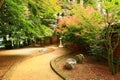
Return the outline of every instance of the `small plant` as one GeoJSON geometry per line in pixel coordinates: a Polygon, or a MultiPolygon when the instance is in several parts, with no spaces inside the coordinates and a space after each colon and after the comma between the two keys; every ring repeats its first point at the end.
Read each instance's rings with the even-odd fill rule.
{"type": "Polygon", "coordinates": [[[78,54],[80,55],[76,55],[74,59],[78,62],[76,63],[78,63],[82,64],[84,59],[84,55],[82,54],[78,54]]]}

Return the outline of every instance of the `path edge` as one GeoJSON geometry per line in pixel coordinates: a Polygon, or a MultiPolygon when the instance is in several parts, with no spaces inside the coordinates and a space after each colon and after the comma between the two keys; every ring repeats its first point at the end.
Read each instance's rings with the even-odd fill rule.
{"type": "Polygon", "coordinates": [[[74,79],[67,75],[61,72],[57,67],[55,63],[56,60],[59,59],[60,59],[72,53],[72,51],[71,51],[67,53],[66,53],[63,55],[53,59],[50,61],[50,65],[53,71],[64,80],[74,80],[74,79]]]}

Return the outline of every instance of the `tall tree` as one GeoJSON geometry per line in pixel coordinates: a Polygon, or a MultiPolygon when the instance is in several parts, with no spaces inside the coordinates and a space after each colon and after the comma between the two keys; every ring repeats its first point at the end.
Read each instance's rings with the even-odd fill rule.
{"type": "MultiPolygon", "coordinates": [[[[61,11],[61,8],[58,3],[58,0],[29,0],[28,5],[30,9],[31,12],[33,13],[34,17],[41,19],[39,20],[43,22],[40,23],[43,24],[49,27],[49,25],[47,24],[54,23],[55,15],[56,14],[61,11]]],[[[32,17],[31,15],[30,17],[32,17]]]]}
{"type": "MultiPolygon", "coordinates": [[[[52,19],[50,18],[55,18],[54,15],[55,14],[60,11],[60,7],[57,2],[58,0],[28,0],[29,1],[23,0],[25,1],[17,0],[4,0],[4,2],[1,6],[0,11],[0,32],[6,39],[6,35],[8,35],[13,39],[19,42],[19,40],[22,40],[27,38],[32,39],[30,38],[34,36],[39,37],[48,36],[52,35],[52,31],[49,26],[46,25],[41,22],[43,18],[47,18],[52,19]]],[[[1,1],[0,3],[1,5],[1,1]]]]}
{"type": "Polygon", "coordinates": [[[7,35],[11,36],[10,37],[14,35],[14,34],[17,35],[18,35],[18,30],[19,32],[22,28],[23,30],[25,25],[24,21],[26,20],[27,21],[23,13],[24,13],[24,9],[22,5],[20,5],[22,2],[18,0],[15,1],[11,0],[5,0],[3,4],[0,9],[0,20],[1,24],[0,27],[1,33],[4,37],[5,41],[6,39],[5,40],[6,36],[7,35]]]}
{"type": "Polygon", "coordinates": [[[119,24],[120,12],[120,4],[119,0],[102,0],[102,6],[104,10],[103,14],[103,18],[105,23],[105,29],[106,27],[105,31],[105,35],[104,40],[105,38],[105,43],[108,55],[108,60],[109,68],[112,74],[115,74],[116,72],[116,68],[113,63],[114,57],[114,52],[119,42],[120,36],[120,32],[118,22],[119,24]]]}

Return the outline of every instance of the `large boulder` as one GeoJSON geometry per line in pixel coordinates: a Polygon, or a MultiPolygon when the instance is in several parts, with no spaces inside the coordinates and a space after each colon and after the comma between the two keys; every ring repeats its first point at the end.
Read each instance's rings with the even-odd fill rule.
{"type": "Polygon", "coordinates": [[[77,63],[75,59],[71,58],[70,58],[66,60],[66,64],[65,65],[66,69],[74,69],[77,63]]]}
{"type": "Polygon", "coordinates": [[[74,57],[74,58],[77,62],[78,63],[82,64],[84,59],[84,55],[83,54],[79,54],[74,57]]]}

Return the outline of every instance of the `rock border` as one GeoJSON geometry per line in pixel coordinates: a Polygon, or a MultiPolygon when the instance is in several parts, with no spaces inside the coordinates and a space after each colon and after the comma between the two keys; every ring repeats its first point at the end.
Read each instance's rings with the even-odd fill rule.
{"type": "Polygon", "coordinates": [[[56,61],[70,54],[71,53],[73,52],[68,52],[70,53],[65,53],[67,54],[63,55],[51,60],[50,63],[50,65],[53,71],[64,80],[76,80],[74,79],[69,76],[65,74],[59,70],[58,69],[56,66],[55,61],[56,61]]]}

